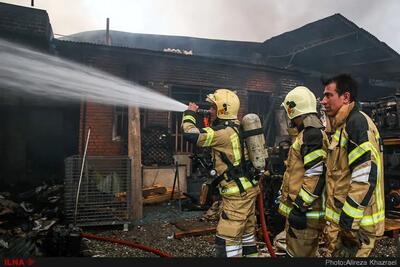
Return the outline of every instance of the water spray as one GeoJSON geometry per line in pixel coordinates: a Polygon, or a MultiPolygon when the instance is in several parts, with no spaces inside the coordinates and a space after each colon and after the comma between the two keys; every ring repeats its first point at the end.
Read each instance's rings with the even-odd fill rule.
{"type": "Polygon", "coordinates": [[[0,69],[0,88],[11,92],[18,95],[28,95],[37,97],[62,101],[87,101],[102,104],[126,106],[133,106],[150,109],[183,112],[188,106],[160,93],[145,87],[112,75],[103,71],[54,56],[29,49],[23,46],[0,39],[0,56],[1,60],[0,69]]]}

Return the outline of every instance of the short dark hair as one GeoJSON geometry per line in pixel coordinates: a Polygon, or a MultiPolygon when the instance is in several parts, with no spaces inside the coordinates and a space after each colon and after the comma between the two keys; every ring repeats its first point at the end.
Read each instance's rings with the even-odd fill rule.
{"type": "Polygon", "coordinates": [[[346,74],[339,74],[339,75],[326,79],[321,79],[324,86],[326,86],[331,83],[336,83],[336,90],[339,95],[340,96],[344,94],[345,92],[349,92],[350,94],[350,100],[351,102],[356,101],[357,97],[358,85],[357,81],[350,76],[352,75],[346,74]]]}

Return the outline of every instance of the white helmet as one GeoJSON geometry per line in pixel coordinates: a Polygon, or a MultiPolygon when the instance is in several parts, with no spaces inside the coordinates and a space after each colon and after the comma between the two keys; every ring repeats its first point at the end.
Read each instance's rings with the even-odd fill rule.
{"type": "Polygon", "coordinates": [[[317,103],[315,95],[306,87],[301,86],[296,87],[287,94],[281,106],[283,106],[290,120],[302,115],[312,113],[317,113],[317,103]]]}

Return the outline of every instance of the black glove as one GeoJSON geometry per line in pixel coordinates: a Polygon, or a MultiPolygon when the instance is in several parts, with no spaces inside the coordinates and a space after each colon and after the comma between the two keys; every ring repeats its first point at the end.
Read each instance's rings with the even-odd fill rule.
{"type": "Polygon", "coordinates": [[[339,242],[335,250],[332,255],[334,257],[355,257],[357,253],[357,252],[361,247],[363,243],[368,245],[370,243],[370,239],[369,238],[362,230],[354,231],[344,230],[340,230],[338,238],[339,238],[339,242]]]}
{"type": "Polygon", "coordinates": [[[288,218],[289,224],[289,225],[295,229],[300,230],[306,229],[307,227],[307,220],[306,213],[299,210],[298,208],[294,207],[289,214],[288,218]]]}

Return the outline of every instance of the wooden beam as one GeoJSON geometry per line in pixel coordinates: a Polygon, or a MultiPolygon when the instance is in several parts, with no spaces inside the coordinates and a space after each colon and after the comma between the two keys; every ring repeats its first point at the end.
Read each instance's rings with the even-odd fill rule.
{"type": "Polygon", "coordinates": [[[143,208],[142,185],[142,171],[141,156],[141,142],[140,119],[140,112],[138,107],[129,107],[128,116],[128,154],[131,160],[131,197],[130,195],[131,203],[131,214],[130,218],[133,220],[137,220],[143,218],[143,208]]]}
{"type": "Polygon", "coordinates": [[[145,198],[152,195],[161,195],[166,193],[167,192],[167,188],[162,186],[152,186],[154,187],[143,188],[142,193],[144,198],[145,198]]]}
{"type": "Polygon", "coordinates": [[[204,227],[192,229],[185,231],[178,231],[174,233],[174,237],[177,238],[181,238],[187,236],[196,236],[206,234],[215,233],[216,231],[216,227],[214,226],[211,227],[209,226],[205,227],[204,227]]]}
{"type": "MultiPolygon", "coordinates": [[[[143,199],[143,203],[146,204],[154,204],[158,203],[167,202],[171,200],[172,189],[167,189],[167,192],[164,194],[151,195],[143,199]]],[[[181,194],[181,192],[175,191],[173,197],[173,199],[185,199],[186,197],[181,194]]]]}

